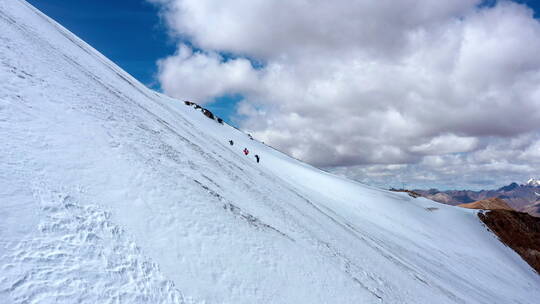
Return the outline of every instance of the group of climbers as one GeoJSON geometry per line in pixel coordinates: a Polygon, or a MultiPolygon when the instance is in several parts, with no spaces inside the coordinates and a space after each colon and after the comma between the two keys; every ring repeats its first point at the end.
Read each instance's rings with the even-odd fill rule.
{"type": "MultiPolygon", "coordinates": [[[[249,153],[249,150],[246,148],[244,148],[243,152],[246,157],[249,153]]],[[[261,162],[260,161],[260,159],[259,155],[255,154],[257,155],[254,155],[255,158],[257,163],[261,162]]],[[[232,147],[234,144],[233,140],[229,140],[229,143],[232,147]]]]}
{"type": "MultiPolygon", "coordinates": [[[[207,109],[201,107],[201,106],[194,102],[190,101],[184,101],[185,105],[190,106],[194,106],[196,110],[197,109],[201,109],[202,113],[209,118],[213,120],[217,120],[220,124],[223,124],[223,120],[220,118],[216,116],[210,111],[207,109]]],[[[243,152],[246,156],[249,154],[249,150],[246,148],[244,148],[243,152]]],[[[259,163],[260,159],[259,155],[254,155],[255,158],[257,163],[259,163]]],[[[234,144],[233,140],[229,140],[229,143],[232,147],[234,144]]],[[[248,134],[248,136],[251,140],[255,140],[254,139],[251,134],[248,134]]]]}
{"type": "MultiPolygon", "coordinates": [[[[258,163],[260,162],[260,158],[259,155],[255,154],[254,156],[256,160],[257,164],[258,163]]],[[[249,150],[246,148],[244,148],[243,153],[247,156],[249,154],[249,150]]]]}

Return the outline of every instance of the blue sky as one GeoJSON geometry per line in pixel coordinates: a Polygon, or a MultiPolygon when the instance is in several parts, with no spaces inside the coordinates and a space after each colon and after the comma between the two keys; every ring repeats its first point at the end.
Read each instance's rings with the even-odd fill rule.
{"type": "MultiPolygon", "coordinates": [[[[534,10],[534,17],[536,18],[540,18],[540,0],[513,0],[513,2],[515,2],[526,5],[534,10]]],[[[493,5],[498,1],[494,0],[487,0],[483,2],[489,6],[493,5]]]]}
{"type": "Polygon", "coordinates": [[[175,43],[168,38],[165,26],[160,21],[157,9],[152,5],[144,1],[132,0],[115,1],[105,0],[49,0],[45,1],[39,0],[29,0],[30,3],[80,37],[142,82],[150,87],[159,88],[154,76],[156,72],[156,60],[171,54],[175,52],[175,43]]]}

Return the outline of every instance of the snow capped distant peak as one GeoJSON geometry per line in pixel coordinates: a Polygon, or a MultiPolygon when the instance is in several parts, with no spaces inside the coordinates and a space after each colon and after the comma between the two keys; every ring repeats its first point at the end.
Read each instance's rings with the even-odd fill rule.
{"type": "Polygon", "coordinates": [[[538,179],[532,178],[527,181],[526,185],[531,186],[539,187],[540,185],[540,180],[538,179]]]}

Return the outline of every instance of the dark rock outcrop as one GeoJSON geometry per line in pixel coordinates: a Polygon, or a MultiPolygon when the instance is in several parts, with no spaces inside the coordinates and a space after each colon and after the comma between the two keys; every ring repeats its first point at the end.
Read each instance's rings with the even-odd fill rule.
{"type": "Polygon", "coordinates": [[[390,191],[397,192],[403,192],[408,193],[408,195],[414,198],[420,197],[422,196],[414,191],[405,189],[399,189],[391,188],[390,191]]]}
{"type": "Polygon", "coordinates": [[[222,124],[224,123],[222,119],[213,114],[210,110],[207,109],[202,107],[196,103],[194,102],[188,101],[184,101],[184,104],[188,106],[194,106],[195,109],[200,109],[204,115],[210,119],[215,120],[219,123],[222,124]]]}
{"type": "Polygon", "coordinates": [[[212,112],[204,108],[203,107],[202,111],[205,116],[213,120],[214,120],[215,117],[214,116],[212,112]]]}

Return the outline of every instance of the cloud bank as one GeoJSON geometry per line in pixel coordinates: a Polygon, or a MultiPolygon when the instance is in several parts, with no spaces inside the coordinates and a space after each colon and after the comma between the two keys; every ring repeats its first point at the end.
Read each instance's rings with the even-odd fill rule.
{"type": "Polygon", "coordinates": [[[237,106],[241,127],[248,130],[258,138],[299,159],[360,180],[385,186],[403,181],[413,185],[438,185],[444,187],[472,185],[485,186],[540,175],[540,55],[540,22],[534,18],[532,9],[516,3],[504,1],[488,6],[476,0],[436,1],[429,0],[375,1],[366,0],[352,1],[293,0],[289,1],[245,0],[214,1],[210,0],[150,0],[160,6],[172,36],[179,41],[177,53],[159,61],[159,80],[165,92],[172,96],[206,102],[229,93],[245,97],[237,106]]]}

